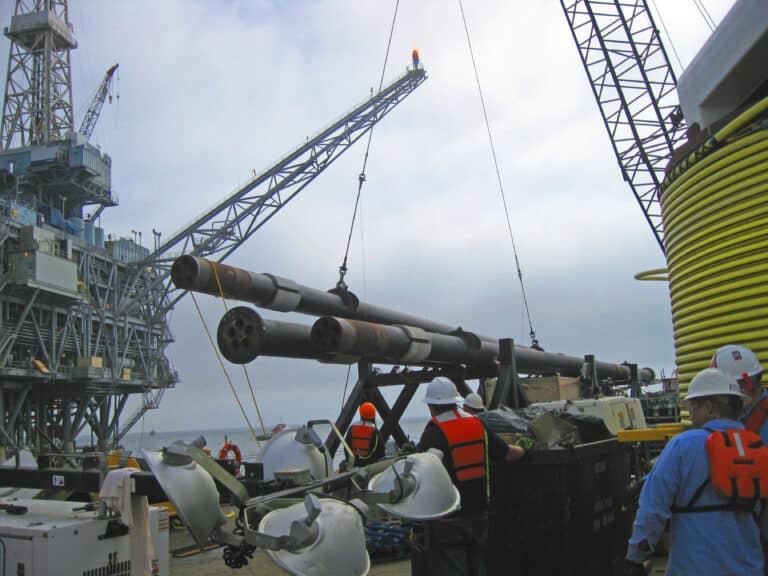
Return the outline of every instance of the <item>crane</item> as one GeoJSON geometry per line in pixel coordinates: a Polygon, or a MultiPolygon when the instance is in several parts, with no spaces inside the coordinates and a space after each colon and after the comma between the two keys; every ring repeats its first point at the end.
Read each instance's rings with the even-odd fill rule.
{"type": "MultiPolygon", "coordinates": [[[[173,287],[170,276],[171,264],[181,255],[185,254],[212,259],[221,262],[255,233],[345,151],[370,130],[426,79],[426,74],[415,54],[412,66],[403,76],[383,88],[348,114],[322,131],[214,207],[197,218],[160,245],[143,261],[137,264],[132,275],[124,284],[116,306],[116,315],[123,316],[133,313],[141,315],[152,330],[157,329],[167,336],[160,341],[171,342],[170,333],[165,320],[166,314],[187,292],[173,287]]],[[[118,440],[137,422],[147,410],[158,406],[165,389],[161,387],[145,392],[144,402],[120,429],[117,435],[118,440]]]]}
{"type": "Polygon", "coordinates": [[[677,145],[685,141],[686,127],[676,94],[677,81],[648,6],[646,0],[560,0],[600,110],[624,179],[628,182],[660,247],[664,251],[664,237],[658,188],[664,177],[663,170],[677,145]]]}
{"type": "Polygon", "coordinates": [[[79,133],[87,139],[90,139],[100,114],[101,110],[110,88],[114,74],[120,63],[116,63],[107,70],[104,77],[98,87],[84,118],[79,130],[79,133]]]}
{"type": "Polygon", "coordinates": [[[28,446],[41,453],[74,451],[75,439],[88,427],[100,451],[124,435],[147,409],[157,406],[165,391],[180,380],[166,352],[173,339],[165,314],[184,292],[168,292],[170,263],[175,255],[189,253],[221,260],[231,253],[425,79],[424,71],[415,58],[412,70],[317,136],[160,245],[160,237],[156,232],[154,254],[129,238],[98,238],[105,233],[95,222],[103,208],[118,205],[111,186],[111,157],[81,135],[90,136],[118,65],[107,70],[77,137],[72,114],[70,52],[78,46],[69,17],[68,0],[17,1],[14,13],[4,32],[11,42],[0,138],[0,201],[19,206],[15,214],[6,209],[0,216],[0,259],[15,270],[34,260],[34,273],[4,276],[0,285],[0,412],[9,416],[0,423],[0,449],[28,446]],[[71,222],[82,221],[82,235],[76,241],[66,229],[44,231],[47,239],[53,234],[56,242],[18,233],[21,221],[35,231],[36,213],[40,208],[71,222]],[[141,409],[128,418],[129,399],[142,395],[141,409]],[[53,282],[40,285],[34,279],[38,270],[53,282]],[[89,216],[82,211],[85,205],[99,205],[89,216]],[[74,245],[78,246],[62,257],[61,248],[74,245]]]}

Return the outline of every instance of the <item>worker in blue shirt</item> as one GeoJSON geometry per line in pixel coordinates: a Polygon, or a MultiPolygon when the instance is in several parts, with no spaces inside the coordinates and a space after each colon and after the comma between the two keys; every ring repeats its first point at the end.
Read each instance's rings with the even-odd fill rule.
{"type": "Polygon", "coordinates": [[[728,345],[719,348],[713,357],[710,366],[722,370],[737,380],[742,393],[748,397],[740,420],[744,425],[746,429],[753,431],[760,435],[764,443],[768,446],[768,390],[763,389],[761,384],[763,369],[755,353],[748,348],[738,345],[728,345]]]}
{"type": "Polygon", "coordinates": [[[666,523],[670,521],[670,550],[666,575],[722,575],[763,576],[763,556],[759,537],[768,533],[768,525],[765,512],[759,501],[748,502],[749,510],[736,510],[726,497],[715,491],[710,475],[715,469],[711,467],[706,444],[711,431],[744,430],[738,420],[745,399],[735,379],[715,368],[706,368],[692,379],[686,399],[694,428],[674,437],[664,449],[644,483],[626,557],[626,576],[645,575],[644,563],[664,533],[666,523]],[[702,510],[705,506],[716,509],[702,510]]]}

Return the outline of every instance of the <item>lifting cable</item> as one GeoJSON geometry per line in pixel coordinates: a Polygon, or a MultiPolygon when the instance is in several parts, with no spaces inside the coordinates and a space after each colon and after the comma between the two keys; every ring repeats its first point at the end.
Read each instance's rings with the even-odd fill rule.
{"type": "MultiPolygon", "coordinates": [[[[194,293],[191,294],[194,304],[215,354],[242,414],[258,447],[261,448],[261,444],[250,420],[240,400],[236,390],[228,373],[203,316],[195,297],[194,293]]],[[[252,399],[263,434],[266,435],[266,430],[250,378],[244,363],[242,366],[252,399]]],[[[225,311],[228,311],[226,300],[219,277],[216,262],[208,261],[211,264],[225,311]]]]}
{"type": "Polygon", "coordinates": [[[703,0],[693,0],[693,2],[696,7],[707,25],[710,29],[710,31],[714,31],[716,26],[714,21],[703,2],[703,0]]]}
{"type": "MultiPolygon", "coordinates": [[[[366,180],[365,170],[370,150],[374,126],[372,126],[369,132],[367,142],[362,168],[358,178],[358,187],[350,226],[343,261],[339,269],[339,279],[335,289],[342,291],[347,291],[348,287],[345,281],[345,276],[348,270],[347,264],[349,251],[363,185],[366,180]]],[[[382,89],[390,51],[399,5],[399,0],[396,0],[387,46],[378,89],[379,94],[382,89]]],[[[349,365],[345,381],[344,389],[341,402],[342,408],[345,402],[351,369],[351,365],[349,365]]],[[[361,244],[362,242],[362,222],[361,224],[361,244]]],[[[363,267],[364,265],[364,247],[363,249],[363,267]]]]}
{"type": "Polygon", "coordinates": [[[535,349],[541,349],[532,324],[531,316],[524,287],[523,278],[511,224],[511,222],[496,153],[489,122],[484,98],[479,78],[477,67],[463,6],[462,0],[459,0],[459,4],[468,47],[470,54],[482,109],[483,115],[488,136],[500,194],[504,209],[505,217],[514,255],[517,274],[520,284],[523,302],[529,327],[529,333],[531,340],[531,347],[535,349]]]}
{"type": "MultiPolygon", "coordinates": [[[[374,127],[373,125],[368,134],[367,144],[361,171],[358,177],[358,188],[344,256],[343,261],[339,269],[339,279],[337,283],[337,289],[342,290],[346,290],[347,286],[344,279],[347,272],[348,255],[362,189],[366,179],[365,169],[369,155],[374,127]]],[[[377,94],[381,93],[391,45],[400,0],[396,0],[394,12],[383,65],[377,94]]]]}
{"type": "Polygon", "coordinates": [[[674,54],[679,66],[681,70],[684,68],[682,61],[676,49],[671,36],[664,20],[662,16],[661,12],[656,4],[655,0],[650,0],[656,13],[658,19],[667,38],[666,45],[670,46],[674,54]]]}

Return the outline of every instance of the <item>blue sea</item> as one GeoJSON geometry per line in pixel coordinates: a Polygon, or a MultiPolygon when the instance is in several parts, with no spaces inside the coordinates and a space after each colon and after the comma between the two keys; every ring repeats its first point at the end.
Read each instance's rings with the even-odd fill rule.
{"type": "MultiPolygon", "coordinates": [[[[160,450],[176,441],[191,442],[201,436],[205,439],[205,442],[215,456],[227,441],[235,443],[240,449],[243,459],[247,461],[253,460],[258,454],[259,447],[248,428],[219,428],[215,429],[153,432],[148,430],[133,432],[126,434],[121,443],[124,451],[137,455],[143,450],[160,450]]],[[[426,419],[405,419],[400,422],[402,428],[412,441],[418,442],[427,420],[426,419]]],[[[320,424],[317,428],[321,438],[325,439],[331,428],[320,424]]],[[[266,425],[267,430],[271,430],[275,425],[266,425]]],[[[301,424],[289,424],[289,426],[297,426],[301,424]]],[[[257,435],[262,430],[256,429],[257,435]]]]}

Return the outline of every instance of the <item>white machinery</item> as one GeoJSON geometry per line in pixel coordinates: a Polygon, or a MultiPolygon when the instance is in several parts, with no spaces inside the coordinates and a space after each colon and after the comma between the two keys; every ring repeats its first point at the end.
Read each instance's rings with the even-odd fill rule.
{"type": "Polygon", "coordinates": [[[598,417],[602,419],[611,433],[616,435],[619,430],[630,429],[646,429],[647,425],[639,398],[632,398],[621,396],[613,396],[594,399],[566,400],[532,404],[533,407],[539,407],[549,410],[561,409],[575,413],[598,417]]]}
{"type": "Polygon", "coordinates": [[[108,574],[115,576],[144,575],[145,571],[143,565],[147,562],[147,571],[154,576],[167,576],[169,572],[169,521],[167,508],[149,507],[149,528],[148,541],[142,528],[141,513],[134,515],[134,525],[129,529],[113,518],[101,517],[97,511],[86,510],[84,503],[6,498],[0,500],[0,564],[4,569],[3,574],[18,576],[70,576],[74,574],[89,576],[108,574]]]}

